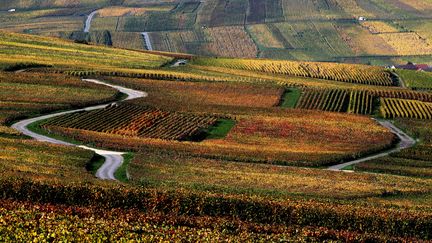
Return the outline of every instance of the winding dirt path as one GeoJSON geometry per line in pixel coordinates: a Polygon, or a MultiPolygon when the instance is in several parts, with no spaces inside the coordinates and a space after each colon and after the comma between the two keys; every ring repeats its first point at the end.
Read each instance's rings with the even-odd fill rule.
{"type": "MultiPolygon", "coordinates": [[[[56,139],[32,132],[27,127],[31,124],[35,122],[62,115],[82,111],[88,111],[100,109],[104,108],[109,104],[103,104],[105,105],[100,105],[79,109],[51,114],[23,120],[13,124],[11,127],[21,132],[22,133],[35,139],[38,141],[61,145],[79,147],[84,149],[91,150],[105,158],[105,163],[100,167],[96,173],[96,176],[101,179],[116,180],[114,176],[115,171],[122,165],[123,161],[123,152],[104,150],[89,147],[85,146],[81,146],[56,139]]],[[[98,80],[92,79],[83,79],[83,81],[99,84],[111,87],[121,92],[126,94],[128,96],[123,100],[129,100],[143,97],[147,97],[147,93],[118,86],[105,83],[98,80]]]]}
{"type": "Polygon", "coordinates": [[[328,170],[339,171],[340,171],[345,167],[363,162],[375,159],[382,157],[387,156],[392,153],[397,152],[410,147],[414,146],[416,142],[416,140],[409,136],[389,121],[385,120],[377,120],[378,123],[387,128],[393,133],[399,137],[400,141],[400,142],[397,147],[380,153],[364,157],[363,158],[340,164],[331,166],[327,168],[328,170]]]}

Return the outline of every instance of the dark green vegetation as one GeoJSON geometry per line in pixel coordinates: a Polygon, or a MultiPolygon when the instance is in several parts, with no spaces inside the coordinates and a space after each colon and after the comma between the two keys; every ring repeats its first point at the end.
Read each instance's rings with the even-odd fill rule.
{"type": "Polygon", "coordinates": [[[207,139],[220,139],[225,138],[228,133],[234,127],[236,123],[234,120],[224,119],[219,119],[216,123],[208,128],[204,131],[205,137],[207,139]]]}
{"type": "Polygon", "coordinates": [[[302,92],[298,89],[294,88],[290,88],[290,89],[285,90],[281,99],[281,103],[280,106],[286,108],[295,108],[300,97],[301,93],[302,92]]]}
{"type": "Polygon", "coordinates": [[[123,155],[124,160],[123,163],[120,168],[118,168],[114,175],[116,179],[122,182],[127,182],[129,181],[128,168],[130,163],[134,157],[135,155],[132,153],[127,153],[123,155]]]}
{"type": "Polygon", "coordinates": [[[92,174],[96,174],[97,170],[104,164],[105,160],[105,158],[99,155],[95,154],[95,155],[86,165],[87,172],[88,171],[92,173],[92,174]]]}

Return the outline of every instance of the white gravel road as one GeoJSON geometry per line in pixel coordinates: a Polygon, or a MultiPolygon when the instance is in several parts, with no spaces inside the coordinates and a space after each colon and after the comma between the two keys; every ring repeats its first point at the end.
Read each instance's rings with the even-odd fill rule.
{"type": "Polygon", "coordinates": [[[385,120],[377,120],[378,123],[387,128],[393,133],[399,137],[400,141],[400,142],[396,148],[373,155],[372,155],[348,162],[328,167],[327,169],[330,170],[336,171],[340,171],[345,167],[363,162],[375,159],[382,157],[387,156],[392,153],[397,152],[410,147],[414,146],[416,142],[416,140],[412,138],[405,133],[390,122],[385,120]]]}
{"type": "Polygon", "coordinates": [[[93,18],[97,13],[98,10],[96,10],[94,11],[88,15],[85,23],[84,29],[83,31],[87,33],[90,31],[91,23],[93,18]]]}
{"type": "MultiPolygon", "coordinates": [[[[32,123],[54,117],[70,113],[81,111],[87,111],[105,108],[108,104],[104,104],[85,108],[51,114],[33,118],[23,120],[16,123],[11,126],[13,128],[28,136],[29,136],[39,141],[68,146],[75,146],[89,150],[91,150],[105,158],[105,163],[97,170],[96,176],[101,179],[115,180],[114,174],[116,170],[120,167],[123,162],[123,152],[104,150],[97,149],[85,146],[80,146],[52,138],[32,132],[27,127],[32,123]]],[[[143,97],[147,97],[147,93],[118,86],[105,83],[98,80],[92,79],[83,79],[83,81],[90,82],[107,86],[114,88],[127,95],[127,97],[123,100],[129,100],[143,97]]]]}

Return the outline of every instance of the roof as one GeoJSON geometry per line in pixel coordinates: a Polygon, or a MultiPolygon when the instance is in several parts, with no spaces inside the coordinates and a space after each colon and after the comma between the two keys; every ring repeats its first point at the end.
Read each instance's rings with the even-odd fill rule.
{"type": "Polygon", "coordinates": [[[405,65],[400,65],[395,67],[397,68],[411,70],[430,70],[432,67],[431,67],[427,64],[407,64],[405,65]]]}

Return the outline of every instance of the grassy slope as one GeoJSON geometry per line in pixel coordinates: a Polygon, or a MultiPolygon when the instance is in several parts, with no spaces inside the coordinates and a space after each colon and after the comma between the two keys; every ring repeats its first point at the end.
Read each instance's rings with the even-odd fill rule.
{"type": "Polygon", "coordinates": [[[295,88],[290,88],[284,92],[280,106],[286,108],[295,108],[298,100],[299,99],[301,95],[301,91],[299,89],[295,88]]]}
{"type": "Polygon", "coordinates": [[[404,70],[397,70],[397,74],[403,79],[405,83],[408,88],[417,89],[432,89],[432,73],[424,72],[420,71],[404,70]]]}
{"type": "Polygon", "coordinates": [[[129,69],[138,69],[159,67],[164,64],[172,60],[172,58],[140,52],[109,48],[100,46],[93,46],[73,43],[68,41],[57,39],[27,35],[16,34],[5,32],[0,32],[0,67],[4,67],[19,63],[34,63],[78,69],[103,70],[110,71],[116,68],[129,69]]]}

